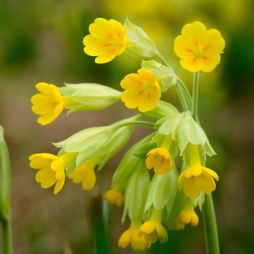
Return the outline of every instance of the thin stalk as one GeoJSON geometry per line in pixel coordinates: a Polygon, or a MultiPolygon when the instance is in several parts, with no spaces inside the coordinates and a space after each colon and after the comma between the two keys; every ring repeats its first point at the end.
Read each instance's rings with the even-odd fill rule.
{"type": "Polygon", "coordinates": [[[196,120],[198,123],[198,96],[199,80],[199,72],[195,72],[193,78],[193,91],[192,108],[192,113],[194,120],[196,120]]]}
{"type": "Polygon", "coordinates": [[[203,207],[203,214],[204,226],[206,238],[206,248],[207,254],[218,254],[220,253],[219,246],[218,232],[217,227],[216,218],[213,201],[212,195],[207,195],[205,201],[205,203],[203,207]]]}
{"type": "Polygon", "coordinates": [[[4,254],[11,254],[12,252],[12,236],[11,223],[10,202],[10,160],[9,155],[8,148],[4,139],[4,132],[2,127],[0,125],[0,153],[1,167],[1,171],[0,176],[1,174],[0,185],[0,209],[1,209],[0,213],[1,217],[3,242],[2,246],[2,250],[4,254]]]}
{"type": "Polygon", "coordinates": [[[179,98],[181,104],[184,111],[186,111],[190,110],[190,107],[183,92],[181,88],[178,84],[178,82],[175,86],[176,91],[179,98]]]}
{"type": "MultiPolygon", "coordinates": [[[[191,96],[189,91],[184,83],[181,79],[177,77],[178,79],[176,84],[175,87],[177,93],[182,106],[185,112],[186,111],[191,110],[191,96]]],[[[170,65],[168,62],[158,50],[157,55],[158,57],[161,62],[167,66],[171,66],[170,65]]]]}
{"type": "Polygon", "coordinates": [[[119,127],[117,128],[124,127],[130,125],[134,125],[147,127],[151,128],[156,129],[156,124],[152,122],[144,121],[131,121],[127,122],[123,122],[116,126],[119,127]]]}
{"type": "MultiPolygon", "coordinates": [[[[213,202],[212,195],[207,195],[205,201],[203,208],[203,215],[204,225],[206,244],[207,254],[219,254],[220,252],[219,247],[219,243],[217,226],[215,212],[213,202]]],[[[199,73],[197,72],[198,73],[194,73],[193,84],[193,94],[192,113],[194,120],[199,121],[198,118],[198,95],[199,77],[199,73]]]]}
{"type": "Polygon", "coordinates": [[[191,111],[192,107],[192,98],[190,93],[187,87],[183,81],[179,78],[178,78],[177,82],[183,91],[184,94],[186,99],[189,106],[189,110],[191,111]]]}

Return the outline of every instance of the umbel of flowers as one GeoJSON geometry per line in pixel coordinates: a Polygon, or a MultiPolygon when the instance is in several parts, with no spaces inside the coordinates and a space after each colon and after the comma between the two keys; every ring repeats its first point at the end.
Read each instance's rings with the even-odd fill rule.
{"type": "Polygon", "coordinates": [[[197,119],[197,89],[199,72],[211,72],[219,63],[225,43],[219,31],[215,29],[208,29],[200,22],[196,21],[183,26],[181,35],[177,36],[174,42],[174,49],[176,54],[180,59],[181,66],[186,70],[194,73],[194,87],[192,95],[156,47],[154,43],[143,30],[126,19],[124,25],[117,21],[112,19],[97,18],[89,27],[90,34],[83,38],[84,52],[91,56],[95,56],[95,62],[100,64],[109,62],[121,54],[125,53],[141,58],[141,67],[132,73],[125,76],[119,83],[119,91],[103,85],[91,83],[73,84],[66,84],[60,87],[44,82],[36,84],[37,93],[31,99],[33,112],[38,115],[38,124],[46,125],[52,122],[66,109],[71,113],[82,111],[100,110],[108,107],[121,100],[127,108],[136,110],[134,116],[114,123],[107,126],[94,127],[82,130],[63,140],[54,144],[59,150],[57,154],[43,153],[32,154],[29,158],[30,162],[30,167],[36,171],[35,180],[44,188],[50,188],[54,186],[54,194],[60,192],[64,185],[66,179],[82,186],[83,190],[91,190],[96,183],[96,177],[107,162],[127,143],[133,132],[134,126],[141,126],[151,129],[151,133],[132,146],[123,157],[112,178],[112,186],[105,192],[104,197],[108,202],[119,207],[123,206],[122,222],[128,217],[131,225],[119,237],[118,246],[124,248],[130,245],[135,249],[142,250],[149,248],[158,240],[163,243],[168,240],[168,231],[174,229],[184,229],[187,224],[194,226],[198,225],[199,219],[198,214],[209,195],[215,190],[218,177],[216,172],[206,167],[205,162],[205,157],[215,155],[205,132],[200,125],[197,119]],[[181,111],[168,102],[161,100],[162,94],[172,88],[176,89],[183,107],[181,111]],[[175,163],[180,157],[182,164],[175,163]]]}

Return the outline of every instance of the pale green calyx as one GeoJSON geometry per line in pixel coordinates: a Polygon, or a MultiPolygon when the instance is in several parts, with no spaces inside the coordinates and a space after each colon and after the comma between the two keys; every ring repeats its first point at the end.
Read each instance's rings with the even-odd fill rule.
{"type": "Polygon", "coordinates": [[[155,174],[152,179],[149,190],[148,194],[148,198],[146,202],[145,209],[146,210],[147,210],[152,206],[156,209],[162,209],[167,206],[169,202],[173,204],[175,197],[177,189],[177,172],[175,168],[169,172],[163,175],[155,174]]]}
{"type": "Polygon", "coordinates": [[[148,171],[146,169],[144,161],[139,161],[139,163],[135,171],[131,176],[127,184],[125,192],[125,199],[124,206],[123,221],[124,219],[126,214],[128,213],[130,219],[132,220],[139,217],[143,215],[146,200],[147,198],[148,190],[150,183],[150,179],[148,171]]]}
{"type": "Polygon", "coordinates": [[[145,112],[142,112],[142,114],[152,119],[157,120],[158,120],[162,118],[169,117],[174,117],[179,114],[179,111],[171,104],[167,102],[160,100],[159,100],[156,105],[156,106],[153,110],[145,112]]]}
{"type": "Polygon", "coordinates": [[[112,180],[112,186],[116,186],[118,189],[123,190],[126,186],[128,180],[131,175],[136,171],[140,158],[137,153],[138,153],[142,150],[147,147],[147,145],[151,142],[152,136],[155,134],[150,134],[150,135],[144,138],[131,147],[124,156],[119,165],[115,171],[112,180]]]}
{"type": "Polygon", "coordinates": [[[153,73],[158,79],[161,89],[162,92],[164,92],[168,90],[168,89],[176,84],[178,78],[175,73],[173,69],[169,66],[166,66],[154,60],[152,60],[144,61],[143,59],[142,64],[142,68],[143,68],[153,73]]]}
{"type": "Polygon", "coordinates": [[[158,130],[159,133],[165,135],[171,135],[173,140],[174,140],[178,143],[181,155],[182,155],[188,144],[198,145],[203,146],[205,152],[208,156],[212,156],[216,154],[210,144],[206,134],[202,128],[192,117],[190,112],[184,112],[172,117],[167,117],[158,122],[161,124],[158,130]]]}
{"type": "Polygon", "coordinates": [[[135,25],[126,17],[124,25],[125,28],[127,33],[127,40],[128,40],[127,44],[126,53],[135,56],[137,56],[145,58],[150,58],[158,55],[158,51],[154,43],[144,31],[141,27],[135,25]]]}
{"type": "Polygon", "coordinates": [[[70,101],[66,107],[69,109],[69,113],[85,110],[83,111],[91,111],[104,109],[108,107],[117,102],[120,98],[121,92],[109,87],[103,85],[92,83],[82,83],[80,84],[65,84],[65,87],[61,87],[60,90],[62,95],[70,99],[70,101]]]}

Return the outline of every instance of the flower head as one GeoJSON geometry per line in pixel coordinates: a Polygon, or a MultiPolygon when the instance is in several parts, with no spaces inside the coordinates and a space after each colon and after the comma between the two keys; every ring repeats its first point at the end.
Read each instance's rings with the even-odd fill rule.
{"type": "Polygon", "coordinates": [[[109,190],[104,194],[104,199],[108,201],[109,203],[114,204],[118,207],[121,207],[123,204],[123,196],[121,192],[114,188],[113,188],[109,190]]]}
{"type": "Polygon", "coordinates": [[[192,23],[186,24],[182,29],[182,34],[176,37],[174,44],[174,49],[177,56],[181,59],[180,63],[183,68],[192,72],[197,72],[201,71],[208,72],[212,71],[220,62],[221,56],[220,56],[225,46],[225,42],[219,31],[216,29],[211,29],[207,30],[205,26],[200,22],[197,21],[192,23]]]}
{"type": "Polygon", "coordinates": [[[204,167],[199,164],[198,164],[191,166],[182,172],[181,173],[178,179],[178,185],[181,191],[181,188],[187,197],[194,198],[198,197],[202,190],[205,194],[209,194],[216,189],[216,185],[215,180],[218,181],[218,175],[212,170],[208,168],[204,167]]]}
{"type": "Polygon", "coordinates": [[[147,242],[144,236],[139,234],[139,226],[135,225],[132,224],[127,230],[122,233],[118,241],[118,246],[122,248],[125,248],[131,245],[133,249],[138,250],[145,250],[145,249],[150,247],[152,245],[148,242],[147,242]]]}
{"type": "Polygon", "coordinates": [[[155,148],[151,150],[147,153],[146,165],[148,169],[150,169],[154,168],[154,172],[157,174],[164,174],[168,172],[172,169],[172,160],[170,154],[167,149],[166,149],[162,147],[158,148],[155,148]]]}
{"type": "Polygon", "coordinates": [[[30,163],[30,167],[34,169],[39,170],[38,171],[35,178],[36,182],[40,183],[42,188],[49,188],[54,185],[55,185],[54,190],[54,194],[57,194],[63,188],[65,181],[65,169],[68,163],[73,159],[75,155],[72,153],[67,153],[61,156],[57,156],[49,153],[36,153],[38,154],[33,154],[29,157],[30,163]]]}
{"type": "Polygon", "coordinates": [[[147,242],[151,243],[151,244],[155,242],[159,239],[160,242],[166,242],[168,238],[168,235],[166,230],[162,224],[161,221],[161,211],[156,211],[154,210],[152,214],[150,219],[141,225],[139,229],[140,234],[144,236],[147,242]]]}
{"type": "Polygon", "coordinates": [[[190,224],[193,226],[197,226],[199,221],[198,215],[196,213],[193,207],[187,207],[182,210],[181,211],[177,217],[176,222],[176,228],[179,229],[184,229],[185,225],[190,224]]]}
{"type": "Polygon", "coordinates": [[[88,160],[83,163],[77,168],[68,176],[73,182],[77,184],[81,183],[82,185],[83,190],[89,190],[93,188],[96,182],[96,176],[94,170],[94,168],[96,165],[97,160],[93,159],[89,160],[88,160]]]}
{"type": "Polygon", "coordinates": [[[54,84],[49,84],[44,82],[40,82],[35,85],[37,90],[40,92],[31,97],[32,106],[32,110],[35,114],[39,115],[37,122],[42,125],[46,125],[52,122],[60,115],[64,108],[67,102],[67,98],[61,95],[60,91],[59,90],[54,84]]]}
{"type": "Polygon", "coordinates": [[[84,37],[83,42],[84,46],[84,52],[88,55],[92,56],[96,56],[95,61],[96,63],[101,64],[109,62],[119,55],[123,53],[125,49],[127,44],[127,40],[126,33],[124,26],[119,22],[113,19],[107,20],[103,18],[96,18],[94,23],[90,24],[89,29],[90,34],[84,37]]]}
{"type": "Polygon", "coordinates": [[[138,108],[139,111],[144,112],[149,111],[155,108],[157,101],[160,99],[161,95],[160,85],[158,84],[156,76],[150,72],[146,70],[141,68],[135,73],[129,74],[122,80],[120,85],[125,90],[122,94],[121,98],[124,103],[126,107],[131,109],[138,108]]]}

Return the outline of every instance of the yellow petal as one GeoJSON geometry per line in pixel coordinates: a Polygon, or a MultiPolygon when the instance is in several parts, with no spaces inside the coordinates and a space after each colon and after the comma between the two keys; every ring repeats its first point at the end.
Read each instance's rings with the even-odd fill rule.
{"type": "Polygon", "coordinates": [[[54,194],[55,194],[59,193],[62,189],[64,185],[65,181],[65,177],[64,177],[60,179],[56,182],[56,184],[54,190],[54,194]]]}
{"type": "Polygon", "coordinates": [[[85,174],[84,178],[82,182],[82,188],[85,190],[89,190],[93,188],[96,182],[96,176],[94,170],[95,169],[90,169],[86,171],[85,174]]]}

